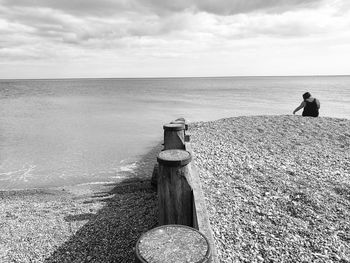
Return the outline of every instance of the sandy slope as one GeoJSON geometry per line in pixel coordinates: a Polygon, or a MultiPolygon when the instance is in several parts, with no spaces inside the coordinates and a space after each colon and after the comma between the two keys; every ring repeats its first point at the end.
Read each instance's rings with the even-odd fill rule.
{"type": "Polygon", "coordinates": [[[190,126],[191,140],[209,212],[219,256],[222,262],[350,262],[350,120],[326,118],[305,118],[298,116],[254,116],[250,117],[238,117],[203,123],[195,123],[190,126]]]}

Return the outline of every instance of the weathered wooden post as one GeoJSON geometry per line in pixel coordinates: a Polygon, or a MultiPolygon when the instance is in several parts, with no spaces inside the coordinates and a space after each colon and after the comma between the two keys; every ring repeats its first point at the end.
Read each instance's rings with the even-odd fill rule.
{"type": "Polygon", "coordinates": [[[141,236],[136,245],[135,252],[135,263],[164,263],[168,262],[177,263],[193,262],[200,263],[210,263],[212,258],[210,246],[206,237],[197,230],[186,226],[178,225],[163,225],[147,232],[141,236]]]}
{"type": "Polygon", "coordinates": [[[193,196],[190,184],[189,171],[188,165],[191,160],[191,155],[188,151],[171,149],[173,150],[165,150],[159,153],[157,160],[159,164],[158,185],[158,197],[159,219],[159,225],[172,224],[179,224],[193,227],[193,204],[192,206],[193,196]]]}
{"type": "Polygon", "coordinates": [[[184,132],[185,128],[185,125],[181,123],[173,123],[175,124],[168,123],[170,124],[166,124],[163,126],[164,132],[164,150],[173,149],[185,149],[185,136],[184,132]]]}
{"type": "Polygon", "coordinates": [[[151,185],[156,188],[157,188],[158,178],[159,170],[159,166],[157,162],[154,166],[151,179],[151,185]]]}
{"type": "MultiPolygon", "coordinates": [[[[173,149],[185,149],[185,139],[186,137],[184,132],[185,130],[185,123],[184,118],[182,122],[182,120],[180,120],[176,123],[165,124],[163,127],[164,131],[164,150],[173,149]]],[[[151,179],[151,184],[155,187],[157,187],[157,180],[159,172],[159,166],[157,163],[154,167],[151,179]]]]}
{"type": "MultiPolygon", "coordinates": [[[[177,149],[185,149],[185,132],[184,134],[185,128],[184,123],[180,122],[182,123],[172,123],[166,124],[163,126],[164,132],[164,149],[162,150],[177,149]]],[[[157,180],[159,172],[159,166],[157,163],[154,167],[151,179],[151,184],[155,187],[157,187],[157,180]]]]}
{"type": "Polygon", "coordinates": [[[184,118],[181,118],[177,119],[174,121],[169,122],[172,124],[181,124],[185,125],[185,130],[188,130],[188,124],[187,124],[185,119],[184,118]]]}
{"type": "Polygon", "coordinates": [[[186,134],[186,132],[188,129],[188,125],[187,121],[183,118],[179,118],[174,121],[170,122],[172,124],[184,124],[185,126],[184,134],[185,142],[189,142],[190,140],[190,135],[186,134]]]}
{"type": "Polygon", "coordinates": [[[182,118],[178,118],[174,121],[181,121],[186,122],[185,118],[180,117],[182,118]]]}

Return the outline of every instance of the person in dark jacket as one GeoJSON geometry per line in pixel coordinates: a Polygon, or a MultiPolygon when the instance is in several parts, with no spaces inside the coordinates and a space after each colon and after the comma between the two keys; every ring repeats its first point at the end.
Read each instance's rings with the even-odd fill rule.
{"type": "Polygon", "coordinates": [[[320,104],[319,100],[315,98],[313,98],[309,92],[307,92],[303,94],[303,102],[293,111],[293,115],[294,114],[301,109],[304,108],[302,115],[303,116],[317,117],[319,116],[319,112],[320,104]]]}

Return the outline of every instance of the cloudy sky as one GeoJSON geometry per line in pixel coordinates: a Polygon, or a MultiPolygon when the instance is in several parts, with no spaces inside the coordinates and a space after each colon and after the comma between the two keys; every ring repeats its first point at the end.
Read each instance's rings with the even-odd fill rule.
{"type": "Polygon", "coordinates": [[[0,0],[0,78],[45,78],[78,77],[143,77],[277,75],[350,74],[350,0],[344,0],[100,0],[0,0]]]}

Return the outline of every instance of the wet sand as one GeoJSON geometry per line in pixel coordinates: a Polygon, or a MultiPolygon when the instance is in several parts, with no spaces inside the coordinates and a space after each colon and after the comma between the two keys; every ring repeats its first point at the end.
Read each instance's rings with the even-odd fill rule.
{"type": "Polygon", "coordinates": [[[158,216],[156,191],[152,188],[150,182],[153,166],[156,161],[156,156],[160,149],[160,144],[139,160],[135,169],[124,176],[128,179],[110,184],[87,184],[46,189],[40,189],[9,191],[0,191],[0,262],[68,262],[133,262],[134,258],[133,248],[142,233],[156,226],[158,222],[158,216]]]}

